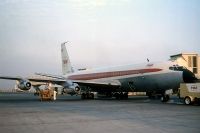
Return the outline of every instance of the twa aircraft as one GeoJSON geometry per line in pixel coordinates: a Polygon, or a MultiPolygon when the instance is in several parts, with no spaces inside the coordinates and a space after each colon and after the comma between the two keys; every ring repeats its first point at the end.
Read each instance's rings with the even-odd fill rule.
{"type": "Polygon", "coordinates": [[[94,92],[96,92],[107,97],[116,97],[116,99],[128,99],[128,92],[147,92],[147,95],[151,96],[153,94],[162,94],[161,101],[165,102],[169,100],[169,95],[165,94],[166,90],[173,89],[175,92],[179,87],[180,83],[185,82],[187,83],[196,81],[196,78],[194,74],[183,66],[179,66],[176,62],[170,61],[159,63],[148,63],[135,65],[131,65],[108,67],[95,69],[76,71],[72,69],[71,63],[66,49],[65,43],[61,44],[62,66],[63,75],[55,75],[40,73],[36,73],[36,75],[47,77],[42,79],[38,78],[26,78],[18,77],[0,76],[0,79],[17,80],[17,85],[19,89],[24,90],[29,90],[34,82],[42,82],[56,84],[63,86],[63,92],[68,94],[75,95],[80,94],[82,99],[94,99],[94,92]]]}

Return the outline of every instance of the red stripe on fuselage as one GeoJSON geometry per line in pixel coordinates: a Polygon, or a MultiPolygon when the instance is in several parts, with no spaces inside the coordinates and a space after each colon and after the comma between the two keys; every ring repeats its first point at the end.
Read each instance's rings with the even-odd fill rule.
{"type": "Polygon", "coordinates": [[[149,69],[144,69],[132,70],[120,71],[106,72],[92,73],[88,74],[84,74],[72,75],[68,77],[68,79],[73,80],[88,80],[97,79],[106,78],[113,77],[124,76],[138,74],[148,73],[161,71],[163,69],[156,68],[153,68],[149,69]]]}

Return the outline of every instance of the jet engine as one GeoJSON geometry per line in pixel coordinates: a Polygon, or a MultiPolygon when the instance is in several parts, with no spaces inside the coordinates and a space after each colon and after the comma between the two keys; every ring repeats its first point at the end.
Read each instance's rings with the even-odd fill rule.
{"type": "Polygon", "coordinates": [[[27,80],[21,79],[23,80],[18,81],[17,83],[17,87],[22,90],[29,90],[31,87],[32,86],[30,82],[27,80]]]}
{"type": "Polygon", "coordinates": [[[63,92],[71,95],[74,95],[79,93],[81,89],[80,88],[78,84],[70,82],[66,82],[64,85],[63,92]]]}

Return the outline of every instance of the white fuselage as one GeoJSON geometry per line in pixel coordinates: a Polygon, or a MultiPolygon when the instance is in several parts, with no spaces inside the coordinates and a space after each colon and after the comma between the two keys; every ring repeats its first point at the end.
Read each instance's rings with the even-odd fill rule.
{"type": "Polygon", "coordinates": [[[152,90],[161,91],[169,89],[178,89],[179,85],[179,83],[183,82],[182,73],[182,71],[174,71],[169,69],[170,66],[176,65],[176,63],[175,62],[167,61],[169,62],[159,63],[149,63],[137,65],[130,65],[111,67],[95,69],[90,69],[82,71],[80,71],[67,75],[66,74],[66,79],[71,80],[91,81],[101,83],[101,82],[110,84],[115,83],[119,84],[121,86],[120,87],[116,89],[116,88],[105,89],[101,88],[95,89],[94,87],[94,90],[98,91],[121,91],[125,92],[136,91],[150,91],[152,90]]]}

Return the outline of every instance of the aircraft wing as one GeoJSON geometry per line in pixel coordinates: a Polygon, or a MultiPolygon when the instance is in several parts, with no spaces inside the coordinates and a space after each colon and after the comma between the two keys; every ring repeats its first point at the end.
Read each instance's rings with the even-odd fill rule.
{"type": "Polygon", "coordinates": [[[47,82],[48,83],[49,82],[57,84],[60,84],[66,81],[67,80],[58,79],[50,78],[52,79],[48,78],[25,78],[17,76],[0,76],[0,79],[15,80],[21,80],[25,79],[30,81],[33,82],[47,82]]]}
{"type": "Polygon", "coordinates": [[[36,73],[34,74],[47,77],[54,78],[64,80],[65,80],[65,77],[58,75],[49,74],[41,73],[36,73]]]}
{"type": "MultiPolygon", "coordinates": [[[[106,91],[110,90],[110,91],[118,89],[121,87],[121,83],[117,80],[105,80],[107,81],[99,80],[71,80],[69,81],[78,84],[83,90],[86,89],[90,89],[90,91],[98,92],[101,91],[106,91]]],[[[17,76],[16,77],[12,76],[0,76],[0,79],[15,80],[19,80],[17,81],[24,80],[28,80],[33,86],[36,85],[40,85],[42,83],[51,83],[53,84],[62,85],[67,82],[67,79],[64,77],[55,75],[45,74],[36,74],[44,77],[33,77],[25,78],[17,76]]]]}
{"type": "MultiPolygon", "coordinates": [[[[85,86],[93,88],[105,88],[116,87],[120,87],[121,85],[121,84],[118,80],[102,81],[93,81],[77,80],[70,80],[74,83],[76,83],[80,85],[81,86],[85,86]]],[[[34,73],[37,75],[43,76],[47,77],[56,78],[60,80],[64,80],[66,81],[65,77],[60,76],[56,75],[49,74],[39,73],[34,73]]]]}
{"type": "Polygon", "coordinates": [[[22,78],[18,76],[14,77],[15,76],[0,76],[0,79],[4,79],[13,80],[21,80],[22,78]]]}

